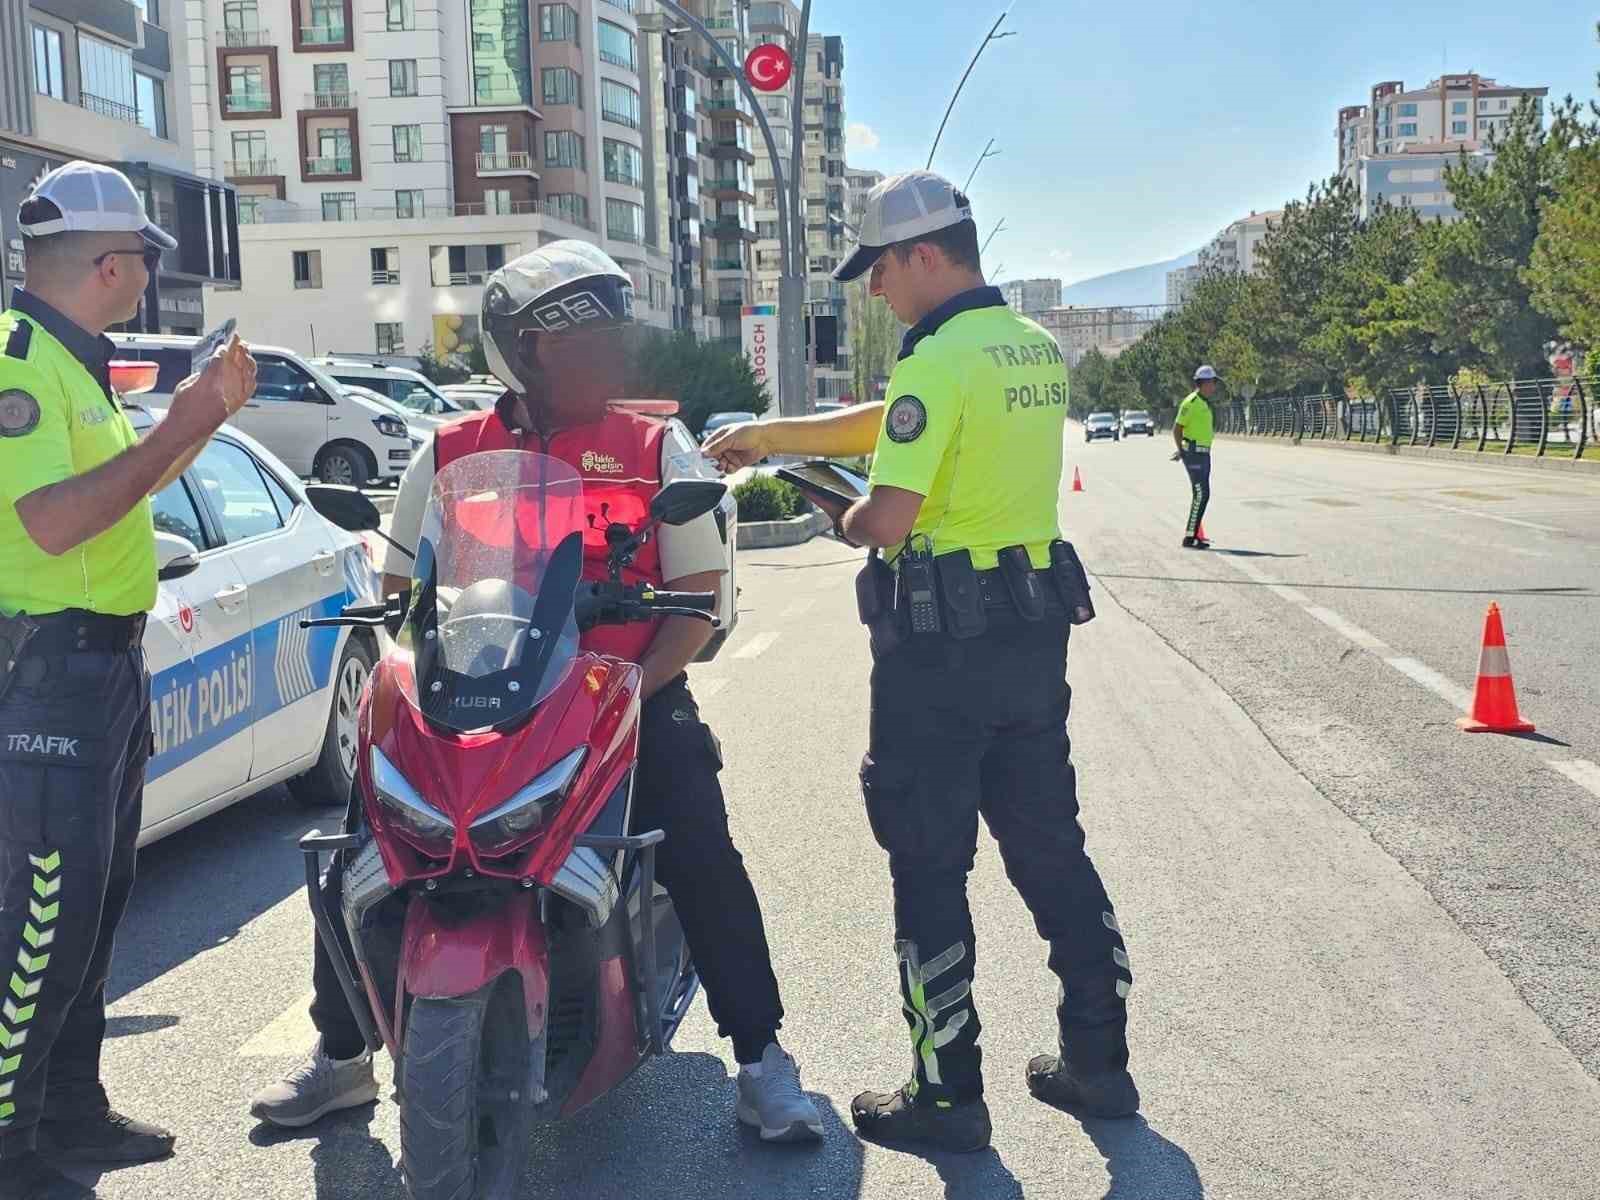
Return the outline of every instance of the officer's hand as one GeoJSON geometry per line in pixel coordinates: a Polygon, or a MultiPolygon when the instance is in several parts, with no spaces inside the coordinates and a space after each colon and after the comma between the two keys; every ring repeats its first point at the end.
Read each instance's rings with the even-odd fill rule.
{"type": "Polygon", "coordinates": [[[1170,457],[1170,461],[1176,462],[1181,460],[1181,452],[1175,451],[1170,457]]]}
{"type": "Polygon", "coordinates": [[[218,349],[200,372],[185,379],[175,387],[167,419],[178,423],[191,441],[210,436],[221,424],[237,413],[255,391],[257,364],[240,338],[235,334],[226,345],[218,349]]]}
{"type": "Polygon", "coordinates": [[[715,432],[701,450],[707,457],[715,460],[722,471],[726,473],[756,464],[771,454],[772,450],[766,440],[766,431],[760,422],[747,422],[726,427],[715,432]]]}

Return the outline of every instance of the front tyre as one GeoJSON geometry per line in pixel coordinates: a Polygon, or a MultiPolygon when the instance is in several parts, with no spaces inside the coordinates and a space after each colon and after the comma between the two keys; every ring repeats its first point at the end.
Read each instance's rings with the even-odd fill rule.
{"type": "Polygon", "coordinates": [[[510,1200],[517,1195],[529,1148],[535,1101],[530,1091],[530,1047],[520,984],[514,975],[506,975],[471,996],[453,999],[416,999],[411,1006],[404,1040],[401,1109],[402,1172],[410,1200],[510,1200]]]}
{"type": "Polygon", "coordinates": [[[357,766],[358,712],[361,696],[373,669],[374,655],[367,643],[353,635],[347,638],[331,682],[333,696],[319,760],[310,771],[289,781],[290,792],[296,801],[309,807],[344,805],[348,799],[357,766]]]}

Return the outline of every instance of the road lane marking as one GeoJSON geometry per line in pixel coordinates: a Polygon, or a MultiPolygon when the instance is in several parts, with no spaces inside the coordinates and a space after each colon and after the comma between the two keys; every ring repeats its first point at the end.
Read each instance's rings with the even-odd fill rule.
{"type": "Polygon", "coordinates": [[[247,1041],[237,1052],[240,1057],[275,1057],[288,1058],[299,1057],[310,1052],[319,1036],[311,1020],[309,1007],[314,997],[314,992],[305,995],[247,1041]]]}
{"type": "Polygon", "coordinates": [[[720,692],[728,683],[727,678],[715,678],[702,681],[692,681],[692,691],[698,701],[708,700],[720,692]]]}
{"type": "Polygon", "coordinates": [[[1470,710],[1471,696],[1469,692],[1438,672],[1417,660],[1409,657],[1386,657],[1383,661],[1442,698],[1462,712],[1470,710]]]}
{"type": "Polygon", "coordinates": [[[1517,519],[1449,505],[1424,501],[1421,506],[1459,515],[1482,519],[1543,532],[1560,534],[1566,531],[1558,528],[1517,519]]]}
{"type": "Polygon", "coordinates": [[[809,611],[816,603],[815,598],[808,598],[794,601],[778,614],[781,619],[788,619],[800,617],[809,611]]]}
{"type": "Polygon", "coordinates": [[[779,633],[769,631],[757,635],[732,656],[737,659],[749,659],[757,657],[768,649],[779,638],[779,633]]]}
{"type": "Polygon", "coordinates": [[[1224,554],[1221,560],[1236,570],[1292,604],[1302,607],[1309,607],[1313,605],[1310,598],[1296,589],[1276,583],[1268,576],[1246,560],[1240,560],[1224,554]]]}
{"type": "Polygon", "coordinates": [[[1308,614],[1362,648],[1382,657],[1392,655],[1392,649],[1380,639],[1348,621],[1336,612],[1321,606],[1311,606],[1304,609],[1308,614]]]}
{"type": "Polygon", "coordinates": [[[1572,760],[1547,760],[1547,764],[1600,799],[1600,765],[1588,760],[1576,759],[1572,760]]]}

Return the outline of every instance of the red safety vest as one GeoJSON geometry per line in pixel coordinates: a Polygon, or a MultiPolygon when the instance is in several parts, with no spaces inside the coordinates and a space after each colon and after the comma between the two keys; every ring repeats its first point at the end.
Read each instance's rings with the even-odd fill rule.
{"type": "MultiPolygon", "coordinates": [[[[605,530],[607,522],[621,522],[635,528],[646,518],[650,502],[661,487],[661,448],[666,422],[613,407],[600,422],[560,430],[546,438],[536,432],[511,429],[497,405],[494,411],[478,414],[439,428],[434,435],[435,471],[474,452],[522,449],[561,459],[575,468],[582,477],[585,507],[595,519],[585,533],[583,577],[594,580],[609,579],[605,530]]],[[[596,626],[582,635],[582,649],[638,663],[657,631],[655,622],[596,626]]],[[[657,545],[653,538],[647,541],[621,576],[626,584],[648,582],[660,588],[664,583],[657,545]]]]}

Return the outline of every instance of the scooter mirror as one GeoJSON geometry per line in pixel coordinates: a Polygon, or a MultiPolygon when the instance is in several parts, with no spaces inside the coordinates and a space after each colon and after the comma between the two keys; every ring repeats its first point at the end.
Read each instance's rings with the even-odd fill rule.
{"type": "Polygon", "coordinates": [[[711,511],[719,505],[727,492],[726,485],[718,481],[685,479],[673,482],[656,494],[650,505],[650,515],[661,524],[676,526],[683,525],[711,511]]]}
{"type": "Polygon", "coordinates": [[[306,495],[314,510],[338,527],[351,532],[375,531],[380,529],[381,515],[371,500],[355,487],[340,485],[313,484],[306,487],[306,495]]]}

